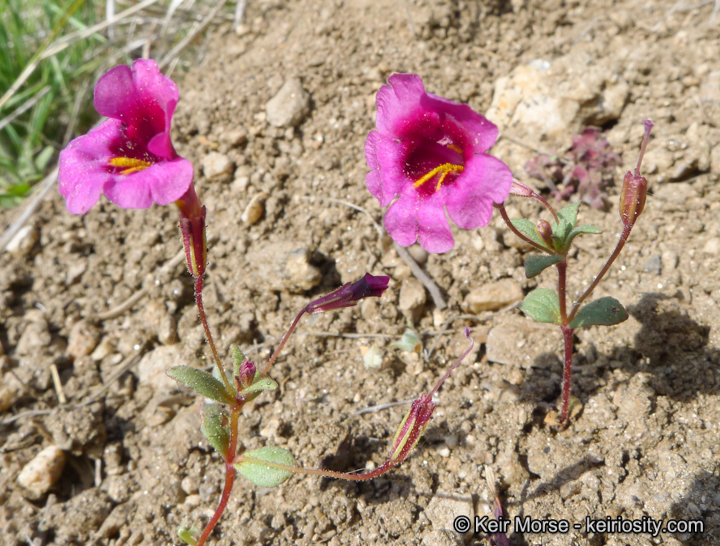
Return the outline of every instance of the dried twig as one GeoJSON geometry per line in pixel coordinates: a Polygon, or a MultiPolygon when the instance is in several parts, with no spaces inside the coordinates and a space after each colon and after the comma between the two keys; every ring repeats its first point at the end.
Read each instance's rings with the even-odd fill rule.
{"type": "Polygon", "coordinates": [[[362,415],[368,413],[378,412],[395,407],[412,403],[413,399],[397,402],[384,404],[368,407],[353,413],[352,415],[362,415]]]}
{"type": "Polygon", "coordinates": [[[359,206],[346,201],[333,198],[319,197],[312,196],[308,197],[304,196],[299,196],[299,199],[303,200],[312,201],[316,200],[334,203],[346,206],[363,213],[369,218],[375,229],[381,241],[384,235],[384,231],[382,227],[367,210],[359,206]]]}
{"type": "Polygon", "coordinates": [[[67,402],[59,375],[57,367],[53,362],[50,367],[51,374],[53,382],[58,398],[59,403],[62,405],[66,404],[67,402]]]}

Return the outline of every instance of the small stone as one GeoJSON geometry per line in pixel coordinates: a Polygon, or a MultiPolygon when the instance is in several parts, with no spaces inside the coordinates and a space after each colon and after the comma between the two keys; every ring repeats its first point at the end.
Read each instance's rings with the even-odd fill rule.
{"type": "Polygon", "coordinates": [[[71,327],[66,354],[72,358],[77,359],[89,355],[94,351],[100,341],[101,337],[99,329],[93,324],[87,321],[81,320],[71,327]]]}
{"type": "Polygon", "coordinates": [[[235,166],[228,156],[224,154],[216,152],[211,152],[202,159],[202,166],[205,177],[210,180],[214,180],[229,181],[232,177],[235,166]]]}
{"type": "Polygon", "coordinates": [[[79,261],[70,265],[67,270],[65,284],[68,286],[72,285],[79,281],[82,276],[85,272],[87,268],[87,261],[79,261]]]}
{"type": "Polygon", "coordinates": [[[181,487],[187,495],[193,495],[197,493],[199,489],[199,484],[197,479],[189,476],[186,476],[181,482],[181,487]]]}
{"type": "Polygon", "coordinates": [[[714,174],[720,174],[720,144],[716,144],[712,149],[710,156],[710,171],[714,174]]]}
{"type": "Polygon", "coordinates": [[[140,361],[137,367],[139,383],[152,386],[155,391],[160,391],[169,390],[177,388],[179,384],[173,379],[166,375],[166,370],[174,366],[183,364],[187,365],[182,348],[180,344],[163,346],[159,347],[144,355],[140,361]]]}
{"type": "Polygon", "coordinates": [[[25,225],[18,230],[16,234],[12,237],[6,246],[7,252],[16,253],[22,255],[27,255],[32,249],[39,239],[38,231],[31,225],[25,225]]]}
{"type": "Polygon", "coordinates": [[[718,254],[720,251],[720,238],[715,237],[710,239],[706,242],[703,248],[703,253],[710,254],[718,254]]]}
{"type": "Polygon", "coordinates": [[[645,272],[650,273],[657,275],[660,275],[662,270],[662,259],[660,255],[654,255],[645,261],[643,268],[645,272]]]}
{"type": "Polygon", "coordinates": [[[93,361],[100,361],[114,352],[115,348],[108,338],[101,340],[95,349],[90,356],[93,361]]]}
{"type": "Polygon", "coordinates": [[[484,311],[495,311],[512,304],[523,299],[524,295],[521,287],[518,283],[511,279],[502,279],[502,280],[484,285],[474,289],[466,296],[462,307],[467,311],[474,314],[484,311]]]}
{"type": "Polygon", "coordinates": [[[23,391],[23,384],[17,379],[13,373],[7,372],[2,376],[2,380],[0,384],[0,412],[8,410],[22,395],[23,391]]]}
{"type": "Polygon", "coordinates": [[[669,250],[662,253],[661,260],[662,264],[662,268],[669,272],[675,269],[678,264],[679,258],[676,252],[669,250]]]}
{"type": "Polygon", "coordinates": [[[427,261],[429,255],[427,251],[417,244],[415,244],[407,248],[408,252],[414,260],[414,261],[420,265],[424,265],[427,261]]]}
{"type": "Polygon", "coordinates": [[[24,466],[17,479],[18,483],[24,488],[30,498],[37,499],[49,491],[59,478],[63,470],[66,460],[66,453],[55,445],[46,448],[41,451],[29,462],[24,466]]]}
{"type": "Polygon", "coordinates": [[[427,298],[425,288],[420,281],[414,278],[406,278],[401,284],[398,307],[405,316],[409,318],[412,322],[416,322],[422,310],[427,298]]]}
{"type": "Polygon", "coordinates": [[[241,216],[241,221],[247,226],[253,225],[260,220],[265,212],[265,201],[268,195],[263,192],[256,195],[249,202],[241,216]]]}
{"type": "Polygon", "coordinates": [[[301,290],[309,290],[319,285],[322,279],[322,275],[319,269],[310,263],[311,255],[307,249],[300,249],[291,253],[288,257],[285,266],[285,271],[290,288],[298,288],[301,290]]]}
{"type": "Polygon", "coordinates": [[[237,147],[244,145],[247,141],[247,135],[245,131],[237,129],[225,132],[221,135],[220,140],[225,143],[229,144],[230,146],[237,147]]]}
{"type": "Polygon", "coordinates": [[[310,110],[310,96],[303,88],[299,80],[295,78],[288,79],[277,94],[266,103],[266,118],[268,123],[276,127],[287,127],[299,125],[308,114],[310,110]]]}
{"type": "MultiPolygon", "coordinates": [[[[430,522],[435,530],[449,530],[454,531],[453,521],[460,516],[465,516],[472,522],[475,516],[474,506],[472,496],[464,496],[454,492],[451,494],[445,495],[441,493],[437,493],[430,501],[424,512],[430,522]]],[[[468,533],[472,534],[473,530],[472,524],[468,530],[468,533]]]]}

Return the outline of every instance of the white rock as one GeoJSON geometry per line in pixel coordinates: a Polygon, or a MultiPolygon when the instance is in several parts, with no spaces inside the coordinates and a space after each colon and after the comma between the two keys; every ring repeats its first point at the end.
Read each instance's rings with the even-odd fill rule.
{"type": "Polygon", "coordinates": [[[56,446],[49,446],[41,451],[29,462],[24,466],[17,479],[18,483],[27,491],[32,498],[38,498],[49,491],[52,486],[57,482],[63,470],[66,460],[66,456],[65,452],[56,446]]]}
{"type": "Polygon", "coordinates": [[[39,239],[39,235],[36,229],[31,225],[25,225],[19,229],[16,233],[10,240],[6,246],[6,251],[25,255],[28,253],[39,239]]]}
{"type": "Polygon", "coordinates": [[[311,255],[307,249],[299,249],[289,255],[286,262],[285,268],[285,272],[291,288],[298,288],[302,290],[309,290],[321,283],[322,275],[319,269],[310,263],[311,255]]]}
{"type": "Polygon", "coordinates": [[[502,279],[502,280],[484,285],[474,289],[464,298],[463,307],[466,311],[473,313],[478,313],[482,311],[494,311],[512,304],[523,299],[524,295],[521,286],[515,281],[511,279],[502,279]]]}
{"type": "Polygon", "coordinates": [[[70,331],[67,350],[66,351],[67,355],[74,359],[90,355],[95,349],[100,341],[101,337],[99,329],[93,323],[82,320],[72,326],[70,331]]]}
{"type": "Polygon", "coordinates": [[[202,159],[202,166],[205,177],[210,180],[216,180],[229,181],[231,178],[235,168],[234,164],[227,155],[216,152],[211,152],[202,159]]]}
{"type": "Polygon", "coordinates": [[[578,132],[581,125],[593,124],[598,125],[619,118],[629,95],[629,85],[618,77],[619,68],[609,59],[594,59],[580,50],[574,50],[570,53],[551,62],[540,59],[518,67],[509,76],[497,79],[492,104],[485,116],[500,127],[501,131],[510,128],[524,135],[534,135],[538,142],[544,138],[559,140],[567,139],[567,133],[578,132]]]}
{"type": "Polygon", "coordinates": [[[398,307],[403,314],[408,317],[414,322],[418,319],[427,298],[425,288],[420,281],[414,278],[405,278],[401,284],[398,307]]]}
{"type": "Polygon", "coordinates": [[[710,169],[713,174],[720,174],[720,144],[716,144],[712,149],[710,156],[710,169]]]}
{"type": "Polygon", "coordinates": [[[266,103],[266,118],[268,123],[276,127],[287,127],[299,125],[307,115],[310,109],[310,96],[303,88],[299,80],[295,78],[288,79],[277,94],[266,103]]]}
{"type": "Polygon", "coordinates": [[[265,211],[265,202],[268,196],[263,192],[252,197],[241,216],[241,221],[247,226],[253,225],[261,219],[265,211]]]}
{"type": "Polygon", "coordinates": [[[188,364],[184,355],[181,344],[176,344],[158,347],[152,351],[144,355],[140,361],[137,368],[140,384],[151,385],[155,391],[170,390],[175,388],[179,385],[175,380],[166,375],[166,370],[173,366],[184,364],[188,364]]]}
{"type": "MultiPolygon", "coordinates": [[[[454,531],[453,520],[459,516],[465,516],[469,518],[471,522],[474,520],[475,512],[472,496],[465,496],[455,493],[447,495],[438,492],[430,501],[424,512],[430,522],[435,530],[450,530],[454,531]]],[[[468,532],[472,535],[473,527],[472,523],[468,532]]]]}
{"type": "Polygon", "coordinates": [[[715,237],[710,239],[706,242],[703,248],[703,253],[709,254],[713,254],[717,255],[720,251],[720,238],[715,237]]]}

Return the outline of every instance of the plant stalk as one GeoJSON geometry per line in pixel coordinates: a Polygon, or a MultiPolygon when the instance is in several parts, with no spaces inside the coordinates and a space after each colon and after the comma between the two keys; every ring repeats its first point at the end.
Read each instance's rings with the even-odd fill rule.
{"type": "Polygon", "coordinates": [[[551,253],[548,249],[541,246],[535,242],[530,239],[516,228],[512,223],[507,214],[504,204],[496,204],[495,207],[499,210],[502,217],[506,224],[512,232],[522,240],[531,245],[535,249],[545,253],[551,253]]]}
{"type": "Polygon", "coordinates": [[[574,329],[564,326],[561,327],[564,339],[564,345],[565,355],[563,372],[562,395],[562,407],[560,417],[560,425],[562,431],[569,425],[569,417],[568,413],[571,383],[573,357],[572,359],[573,345],[573,337],[574,329]]]}
{"type": "Polygon", "coordinates": [[[219,370],[224,384],[227,391],[231,396],[234,392],[231,386],[220,360],[210,329],[204,309],[202,296],[203,282],[203,277],[198,275],[195,279],[194,286],[195,298],[199,313],[212,354],[216,364],[219,370]]]}

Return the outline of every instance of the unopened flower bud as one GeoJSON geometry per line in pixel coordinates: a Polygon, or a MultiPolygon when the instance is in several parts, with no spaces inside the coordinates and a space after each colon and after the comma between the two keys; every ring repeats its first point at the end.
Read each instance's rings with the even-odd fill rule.
{"type": "Polygon", "coordinates": [[[536,194],[532,189],[525,185],[514,179],[513,178],[510,194],[522,197],[532,197],[536,194]]]}
{"type": "Polygon", "coordinates": [[[249,387],[253,382],[255,378],[256,374],[256,368],[255,364],[251,361],[245,360],[240,367],[238,375],[239,381],[242,389],[249,387]]]}
{"type": "Polygon", "coordinates": [[[399,463],[403,461],[418,442],[431,418],[436,405],[432,401],[432,396],[424,394],[420,398],[415,400],[400,426],[393,441],[393,445],[390,460],[399,463]]]}
{"type": "Polygon", "coordinates": [[[540,219],[536,227],[536,230],[539,236],[543,241],[547,245],[551,248],[553,248],[552,231],[551,225],[545,220],[540,219]]]}
{"type": "Polygon", "coordinates": [[[628,171],[625,176],[620,199],[620,213],[622,221],[625,226],[632,226],[644,209],[648,186],[647,179],[639,174],[628,171]]]}
{"type": "Polygon", "coordinates": [[[308,304],[306,311],[309,313],[314,313],[323,312],[356,305],[358,301],[367,297],[380,297],[387,288],[389,280],[389,276],[374,276],[370,274],[366,274],[362,279],[353,283],[348,283],[327,295],[320,298],[308,304]]]}

